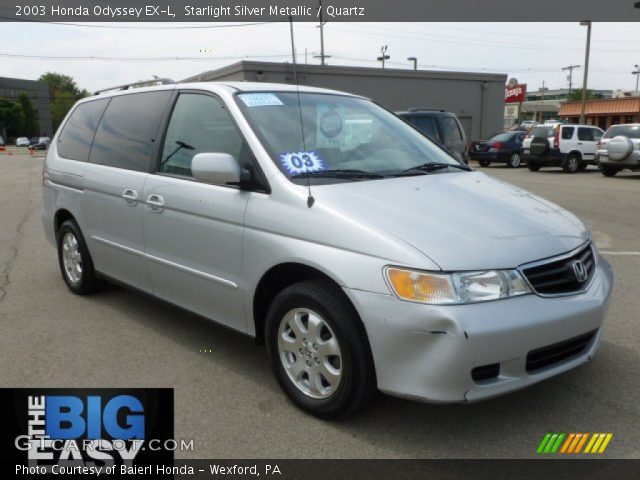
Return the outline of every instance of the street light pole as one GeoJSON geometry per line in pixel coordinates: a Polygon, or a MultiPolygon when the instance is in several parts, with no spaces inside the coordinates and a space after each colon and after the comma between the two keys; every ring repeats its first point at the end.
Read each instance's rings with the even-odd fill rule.
{"type": "Polygon", "coordinates": [[[408,57],[407,60],[413,62],[413,70],[416,71],[417,69],[417,57],[408,57]]]}
{"type": "Polygon", "coordinates": [[[582,97],[579,123],[584,125],[585,121],[586,102],[587,96],[588,76],[589,64],[591,35],[592,21],[584,21],[579,24],[587,27],[586,49],[585,52],[585,65],[583,81],[582,97]]]}
{"type": "Polygon", "coordinates": [[[384,70],[385,66],[385,61],[389,59],[390,59],[390,57],[387,53],[388,45],[385,45],[381,47],[381,56],[377,57],[377,61],[381,61],[382,63],[382,67],[384,70]]]}
{"type": "Polygon", "coordinates": [[[634,75],[636,75],[636,85],[635,92],[637,95],[639,91],[640,81],[640,67],[637,63],[635,66],[636,70],[632,72],[630,72],[634,75]]]}

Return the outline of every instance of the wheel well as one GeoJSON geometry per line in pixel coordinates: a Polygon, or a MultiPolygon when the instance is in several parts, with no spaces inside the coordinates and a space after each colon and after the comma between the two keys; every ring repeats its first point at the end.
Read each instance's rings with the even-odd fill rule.
{"type": "Polygon", "coordinates": [[[579,161],[580,160],[582,159],[582,155],[580,151],[577,151],[573,150],[575,151],[570,151],[568,154],[568,156],[574,155],[578,157],[579,161]]]}
{"type": "Polygon", "coordinates": [[[65,221],[70,220],[76,220],[73,216],[67,209],[61,209],[56,212],[54,222],[56,236],[60,228],[65,221]]]}
{"type": "Polygon", "coordinates": [[[253,306],[253,311],[256,339],[257,343],[261,344],[264,343],[264,329],[267,311],[272,300],[277,294],[285,288],[291,285],[302,281],[321,278],[328,281],[339,287],[339,285],[330,277],[319,270],[304,264],[294,263],[285,263],[273,267],[265,273],[258,284],[254,297],[253,306]]]}

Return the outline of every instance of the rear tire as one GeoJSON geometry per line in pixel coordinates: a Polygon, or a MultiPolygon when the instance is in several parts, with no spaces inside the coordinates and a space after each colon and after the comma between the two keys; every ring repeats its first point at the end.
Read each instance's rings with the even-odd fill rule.
{"type": "Polygon", "coordinates": [[[266,347],[273,372],[279,384],[290,400],[300,408],[322,419],[344,418],[363,408],[369,401],[376,389],[375,372],[364,329],[353,307],[338,288],[326,281],[320,280],[299,282],[286,288],[276,295],[268,309],[265,328],[266,347]]]}
{"type": "Polygon", "coordinates": [[[565,160],[563,164],[563,168],[564,172],[569,173],[574,173],[578,171],[580,164],[580,157],[575,154],[569,154],[565,160]]]}
{"type": "Polygon", "coordinates": [[[507,166],[510,168],[519,168],[521,164],[521,158],[518,152],[514,152],[507,161],[507,166]]]}
{"type": "Polygon", "coordinates": [[[93,293],[100,290],[104,285],[104,281],[96,276],[93,262],[80,229],[74,220],[67,220],[62,224],[57,233],[57,243],[59,264],[63,278],[68,288],[75,294],[82,295],[93,293]]]}
{"type": "Polygon", "coordinates": [[[479,160],[478,162],[481,167],[486,167],[490,166],[491,162],[492,161],[484,160],[479,160]]]}
{"type": "Polygon", "coordinates": [[[528,169],[533,172],[536,172],[540,170],[541,166],[539,163],[530,161],[526,163],[528,164],[527,165],[528,169]]]}
{"type": "Polygon", "coordinates": [[[616,175],[620,170],[618,168],[610,166],[599,164],[599,169],[602,174],[607,177],[612,177],[616,175]]]}

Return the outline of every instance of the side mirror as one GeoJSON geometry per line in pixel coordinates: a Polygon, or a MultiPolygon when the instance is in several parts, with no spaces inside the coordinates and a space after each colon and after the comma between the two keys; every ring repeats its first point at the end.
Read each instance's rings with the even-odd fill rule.
{"type": "Polygon", "coordinates": [[[233,155],[225,153],[199,153],[192,158],[191,169],[193,177],[198,180],[205,183],[218,185],[237,184],[241,181],[241,168],[233,155]]]}

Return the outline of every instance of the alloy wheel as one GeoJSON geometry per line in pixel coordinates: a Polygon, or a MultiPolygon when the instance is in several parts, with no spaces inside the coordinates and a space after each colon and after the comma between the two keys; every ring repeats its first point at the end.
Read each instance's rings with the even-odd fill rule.
{"type": "Polygon", "coordinates": [[[285,314],[280,323],[278,334],[278,353],[283,366],[290,380],[304,395],[316,399],[326,399],[336,392],[342,379],[342,356],[338,341],[333,331],[326,321],[317,313],[309,309],[303,308],[296,308],[285,314]]]}
{"type": "Polygon", "coordinates": [[[78,241],[74,234],[70,232],[64,234],[62,242],[62,257],[65,274],[70,282],[75,285],[79,284],[82,279],[82,275],[83,271],[82,266],[82,260],[78,241]]]}

